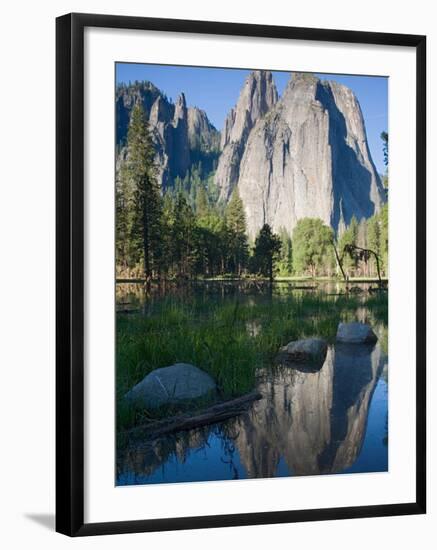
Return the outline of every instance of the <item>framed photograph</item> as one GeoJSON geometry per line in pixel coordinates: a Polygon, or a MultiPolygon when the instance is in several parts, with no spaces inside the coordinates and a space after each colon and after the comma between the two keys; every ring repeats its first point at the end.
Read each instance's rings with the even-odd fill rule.
{"type": "Polygon", "coordinates": [[[57,475],[57,531],[74,536],[415,514],[426,513],[425,387],[425,166],[426,40],[421,36],[70,13],[57,19],[57,475]]]}

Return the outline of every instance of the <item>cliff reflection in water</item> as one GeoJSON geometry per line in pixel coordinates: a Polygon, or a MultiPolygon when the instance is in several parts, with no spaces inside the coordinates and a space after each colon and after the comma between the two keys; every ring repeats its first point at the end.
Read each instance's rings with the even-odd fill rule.
{"type": "MultiPolygon", "coordinates": [[[[259,389],[264,396],[262,400],[255,403],[249,412],[221,425],[187,432],[152,442],[137,444],[123,452],[118,458],[118,484],[122,484],[271,477],[291,475],[312,475],[344,472],[352,467],[360,455],[365,437],[372,397],[387,359],[378,344],[374,347],[338,344],[329,348],[324,365],[317,372],[305,372],[297,365],[281,365],[260,375],[259,389]]],[[[372,467],[370,471],[386,471],[387,447],[383,452],[385,459],[378,467],[372,467]]],[[[386,412],[386,394],[383,408],[386,412]]],[[[378,444],[383,445],[382,438],[378,444]]]]}

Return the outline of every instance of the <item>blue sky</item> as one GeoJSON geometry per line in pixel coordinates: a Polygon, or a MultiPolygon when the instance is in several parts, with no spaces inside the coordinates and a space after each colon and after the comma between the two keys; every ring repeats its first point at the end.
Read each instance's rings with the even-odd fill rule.
{"type": "MultiPolygon", "coordinates": [[[[184,92],[188,106],[196,106],[206,111],[210,120],[218,130],[221,130],[226,116],[230,109],[236,104],[241,89],[250,70],[155,65],[131,63],[116,63],[116,83],[140,80],[149,80],[169,97],[175,101],[180,92],[184,92]]],[[[347,86],[352,89],[359,100],[365,121],[369,145],[374,163],[380,173],[384,172],[381,132],[388,130],[388,79],[384,77],[354,76],[349,75],[317,74],[320,78],[334,80],[347,86]]],[[[273,76],[280,95],[281,95],[290,77],[290,72],[273,71],[273,76]]]]}

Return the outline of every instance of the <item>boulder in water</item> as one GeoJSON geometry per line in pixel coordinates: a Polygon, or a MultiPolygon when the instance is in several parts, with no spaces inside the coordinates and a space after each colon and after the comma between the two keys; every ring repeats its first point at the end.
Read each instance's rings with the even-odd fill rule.
{"type": "Polygon", "coordinates": [[[377,341],[377,337],[370,326],[368,324],[357,322],[353,322],[351,323],[339,323],[336,338],[337,342],[349,344],[373,344],[377,341]]]}
{"type": "Polygon", "coordinates": [[[287,360],[298,363],[303,362],[310,362],[323,363],[326,357],[327,349],[327,342],[320,338],[308,338],[290,342],[281,349],[281,353],[285,355],[287,360]]]}

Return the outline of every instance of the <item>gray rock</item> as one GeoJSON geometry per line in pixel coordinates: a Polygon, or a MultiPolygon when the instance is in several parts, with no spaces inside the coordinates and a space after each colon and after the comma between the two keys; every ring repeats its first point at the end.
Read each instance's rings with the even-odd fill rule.
{"type": "Polygon", "coordinates": [[[138,102],[142,103],[149,126],[155,150],[155,164],[157,168],[157,180],[164,190],[176,176],[184,177],[193,162],[198,162],[199,151],[207,153],[218,152],[220,144],[220,134],[210,122],[205,112],[195,107],[187,107],[185,97],[183,93],[178,97],[175,104],[171,103],[156,86],[149,82],[144,82],[117,88],[116,95],[117,125],[117,143],[120,148],[116,161],[116,169],[119,170],[122,162],[126,156],[125,146],[132,107],[138,102]]]}
{"type": "MultiPolygon", "coordinates": [[[[385,192],[370,155],[362,113],[357,99],[350,89],[335,82],[326,82],[307,74],[294,74],[279,102],[271,98],[269,111],[257,110],[258,116],[252,117],[245,122],[239,113],[249,112],[238,103],[236,111],[226,123],[222,140],[224,147],[215,178],[222,199],[228,198],[236,185],[244,205],[249,238],[254,239],[263,224],[267,223],[277,232],[283,227],[291,234],[298,220],[305,217],[318,217],[337,231],[342,229],[355,216],[358,220],[369,217],[379,210],[386,199],[385,192]]],[[[240,97],[242,103],[246,102],[246,85],[240,97]]]]}
{"type": "Polygon", "coordinates": [[[377,337],[370,326],[368,324],[356,322],[350,323],[340,323],[338,326],[337,334],[336,338],[337,342],[348,344],[372,344],[377,341],[377,337]]]}
{"type": "Polygon", "coordinates": [[[148,408],[156,408],[164,405],[173,404],[209,396],[214,394],[216,390],[216,385],[213,379],[206,373],[193,365],[182,363],[178,363],[171,366],[157,369],[148,374],[143,380],[136,385],[126,394],[125,399],[132,404],[148,408]]]}
{"type": "Polygon", "coordinates": [[[238,180],[241,160],[245,150],[249,134],[256,122],[266,114],[276,103],[278,99],[278,93],[270,71],[253,71],[247,78],[241,92],[236,106],[232,109],[226,118],[221,138],[221,145],[222,153],[220,157],[214,181],[220,192],[220,199],[225,200],[229,199],[238,180]]]}
{"type": "Polygon", "coordinates": [[[295,362],[323,362],[325,359],[327,351],[327,342],[320,338],[308,338],[290,342],[285,347],[281,348],[281,352],[287,355],[288,360],[295,362]]]}
{"type": "Polygon", "coordinates": [[[188,107],[188,136],[190,148],[192,150],[198,151],[200,150],[209,152],[212,151],[218,151],[220,143],[220,134],[209,120],[206,113],[202,110],[196,107],[188,107]]]}
{"type": "Polygon", "coordinates": [[[188,135],[188,113],[186,104],[185,95],[181,93],[176,102],[173,123],[173,128],[172,145],[173,153],[170,158],[170,162],[171,170],[173,175],[184,176],[190,165],[190,155],[188,135]]]}
{"type": "Polygon", "coordinates": [[[276,233],[283,229],[291,234],[298,220],[305,217],[318,217],[338,232],[349,224],[353,215],[357,219],[368,218],[380,210],[386,199],[386,194],[370,154],[362,112],[357,99],[350,89],[336,82],[322,81],[312,74],[299,73],[293,74],[280,100],[271,73],[267,71],[253,71],[246,80],[236,105],[229,113],[220,136],[203,111],[194,107],[188,108],[183,93],[173,105],[154,84],[148,82],[118,88],[116,94],[117,126],[117,143],[120,147],[116,165],[117,171],[126,155],[124,148],[132,107],[137,101],[141,101],[149,121],[156,152],[155,158],[160,186],[165,189],[176,176],[183,177],[197,157],[194,153],[200,148],[203,152],[221,151],[214,179],[221,201],[227,202],[236,186],[243,203],[249,239],[254,239],[262,226],[267,222],[276,233]]]}

